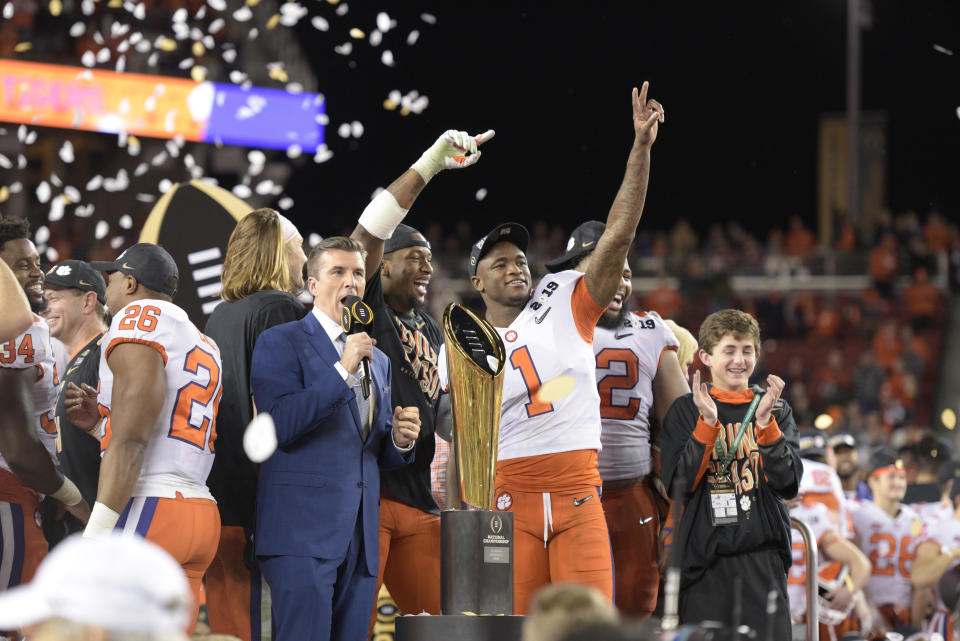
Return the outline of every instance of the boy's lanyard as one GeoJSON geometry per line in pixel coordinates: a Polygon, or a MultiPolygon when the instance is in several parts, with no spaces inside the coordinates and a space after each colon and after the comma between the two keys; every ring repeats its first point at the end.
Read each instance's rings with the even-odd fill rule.
{"type": "Polygon", "coordinates": [[[748,407],[731,446],[724,455],[720,437],[715,443],[715,453],[720,463],[716,476],[721,477],[726,476],[727,471],[744,436],[748,425],[753,419],[761,397],[764,392],[757,392],[748,407]]]}

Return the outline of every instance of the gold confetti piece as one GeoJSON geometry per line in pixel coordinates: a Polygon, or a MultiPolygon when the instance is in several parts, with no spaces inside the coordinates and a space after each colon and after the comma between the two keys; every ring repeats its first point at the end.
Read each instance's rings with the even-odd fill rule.
{"type": "Polygon", "coordinates": [[[195,41],[192,46],[192,53],[195,58],[198,58],[204,55],[205,51],[204,45],[199,41],[195,41]]]}
{"type": "Polygon", "coordinates": [[[167,37],[161,36],[156,43],[157,48],[167,52],[174,51],[177,47],[177,42],[167,37]]]}
{"type": "Polygon", "coordinates": [[[49,0],[48,7],[49,11],[52,16],[59,16],[62,12],[62,4],[61,0],[49,0]]]}
{"type": "Polygon", "coordinates": [[[286,72],[283,68],[279,67],[272,67],[269,72],[269,77],[274,80],[281,82],[287,82],[288,76],[286,72]]]}
{"type": "Polygon", "coordinates": [[[560,375],[543,383],[534,395],[539,402],[548,403],[552,403],[560,400],[565,397],[574,389],[575,383],[574,377],[567,375],[560,375]]]}
{"type": "MultiPolygon", "coordinates": [[[[945,428],[951,430],[955,429],[957,422],[956,414],[952,408],[945,408],[941,414],[941,421],[945,428]]],[[[960,109],[958,109],[958,114],[960,114],[960,109]]]]}
{"type": "Polygon", "coordinates": [[[113,8],[119,8],[123,6],[123,1],[121,0],[109,0],[108,5],[108,7],[113,8]]]}
{"type": "Polygon", "coordinates": [[[350,29],[349,33],[350,37],[357,39],[361,39],[365,37],[365,33],[360,29],[355,27],[350,29]]]}
{"type": "Polygon", "coordinates": [[[405,106],[401,108],[400,113],[402,116],[406,116],[410,114],[411,112],[410,108],[406,106],[405,106]]]}
{"type": "Polygon", "coordinates": [[[328,3],[334,5],[338,4],[339,0],[327,0],[328,3]]]}
{"type": "Polygon", "coordinates": [[[834,421],[833,417],[826,413],[816,416],[814,423],[814,427],[819,430],[825,430],[829,428],[833,425],[834,421]]]}
{"type": "Polygon", "coordinates": [[[281,18],[280,14],[273,14],[268,20],[266,24],[266,29],[271,29],[275,28],[281,18]]]}
{"type": "Polygon", "coordinates": [[[191,78],[196,82],[203,82],[206,78],[207,73],[205,67],[199,65],[195,65],[191,70],[191,78]]]}
{"type": "Polygon", "coordinates": [[[18,53],[27,51],[32,48],[32,42],[23,42],[15,44],[14,51],[18,53]]]}
{"type": "Polygon", "coordinates": [[[916,518],[911,522],[910,529],[911,534],[914,538],[920,535],[923,529],[923,523],[919,518],[916,518]]]}
{"type": "Polygon", "coordinates": [[[388,98],[386,99],[385,99],[383,103],[383,107],[388,110],[395,110],[398,105],[396,105],[398,104],[388,98]]]}
{"type": "Polygon", "coordinates": [[[4,202],[9,199],[10,192],[9,188],[5,185],[0,188],[0,203],[4,202]]]}
{"type": "Polygon", "coordinates": [[[251,7],[259,4],[260,0],[246,0],[246,5],[251,7]]]}

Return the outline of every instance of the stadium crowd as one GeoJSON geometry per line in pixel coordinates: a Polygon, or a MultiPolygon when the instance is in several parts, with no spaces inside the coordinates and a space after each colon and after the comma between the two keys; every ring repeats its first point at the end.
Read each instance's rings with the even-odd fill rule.
{"type": "Polygon", "coordinates": [[[451,231],[409,215],[419,194],[444,170],[469,170],[492,135],[448,130],[366,207],[355,228],[309,247],[292,221],[270,209],[253,210],[238,222],[225,251],[222,302],[200,329],[175,302],[182,267],[160,246],[142,242],[87,263],[51,232],[60,260],[43,268],[26,219],[1,218],[0,439],[1,627],[39,639],[85,638],[97,629],[115,639],[178,638],[195,632],[200,603],[205,603],[211,632],[246,639],[359,639],[374,631],[376,594],[385,584],[402,612],[440,614],[440,511],[461,505],[448,454],[451,429],[443,334],[435,319],[452,299],[474,308],[494,326],[507,347],[495,509],[515,514],[513,612],[527,615],[527,640],[654,638],[636,622],[656,616],[693,627],[712,619],[731,629],[744,622],[762,639],[788,639],[806,621],[804,547],[789,518],[806,522],[821,548],[820,637],[868,639],[923,631],[952,639],[960,588],[960,465],[930,411],[945,335],[945,299],[959,288],[960,234],[941,214],[888,216],[860,234],[846,226],[825,246],[796,217],[762,241],[735,224],[711,226],[703,237],[682,219],[668,232],[645,232],[641,220],[654,143],[665,115],[645,84],[631,98],[634,134],[623,180],[605,222],[584,221],[567,236],[545,222],[506,222],[479,231],[463,220],[451,231]],[[861,275],[864,287],[804,289],[805,276],[861,275]],[[540,397],[542,383],[562,379],[571,388],[563,395],[540,397]],[[138,561],[91,564],[110,556],[105,540],[138,561]],[[116,606],[124,595],[150,615],[133,618],[116,606]],[[138,549],[119,542],[118,532],[156,544],[138,549]],[[154,571],[164,579],[146,590],[135,579],[154,571]],[[761,277],[766,286],[746,286],[742,277],[761,277]]]}

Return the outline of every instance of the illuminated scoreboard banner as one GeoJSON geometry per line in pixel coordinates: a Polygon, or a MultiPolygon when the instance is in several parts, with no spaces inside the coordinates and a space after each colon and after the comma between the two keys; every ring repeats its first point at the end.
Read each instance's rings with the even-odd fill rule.
{"type": "Polygon", "coordinates": [[[324,98],[316,93],[291,93],[284,90],[260,87],[243,88],[226,83],[196,82],[187,79],[5,60],[0,60],[0,121],[111,133],[124,132],[144,137],[171,138],[179,136],[191,141],[283,149],[296,145],[306,152],[314,152],[324,141],[324,98]]]}

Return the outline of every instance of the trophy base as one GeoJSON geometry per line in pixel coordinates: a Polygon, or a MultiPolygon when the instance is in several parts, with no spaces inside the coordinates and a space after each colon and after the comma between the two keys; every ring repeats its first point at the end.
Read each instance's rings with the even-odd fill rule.
{"type": "Polygon", "coordinates": [[[442,593],[441,610],[444,615],[458,615],[465,612],[488,615],[513,615],[513,513],[487,510],[450,510],[441,512],[442,565],[442,593]]]}
{"type": "Polygon", "coordinates": [[[524,616],[475,616],[457,615],[455,616],[399,616],[396,620],[395,635],[396,641],[449,641],[453,639],[460,641],[488,641],[492,639],[499,641],[521,641],[524,616]]]}

